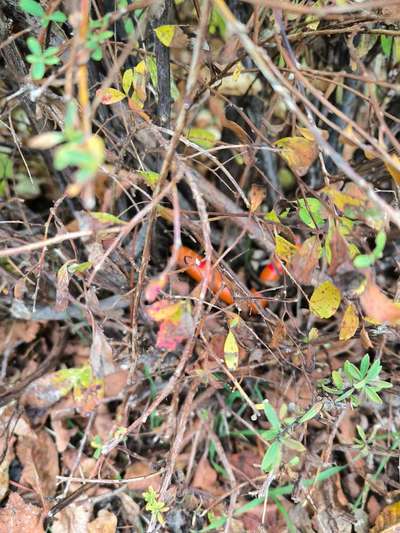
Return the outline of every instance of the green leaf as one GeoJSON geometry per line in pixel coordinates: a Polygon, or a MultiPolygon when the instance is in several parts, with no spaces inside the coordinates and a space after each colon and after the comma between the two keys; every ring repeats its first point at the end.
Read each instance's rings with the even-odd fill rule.
{"type": "Polygon", "coordinates": [[[386,58],[388,59],[390,58],[393,42],[393,36],[390,36],[382,34],[380,37],[381,44],[382,50],[386,58]]]}
{"type": "Polygon", "coordinates": [[[268,430],[262,431],[261,435],[263,439],[268,440],[273,440],[279,435],[280,431],[280,429],[270,429],[268,430]]]}
{"type": "Polygon", "coordinates": [[[24,12],[37,17],[41,17],[45,15],[45,12],[41,5],[37,2],[33,0],[20,0],[19,2],[19,6],[24,12]]]}
{"type": "Polygon", "coordinates": [[[281,461],[282,450],[281,449],[281,443],[278,441],[274,441],[269,447],[264,455],[261,466],[261,469],[265,472],[269,472],[278,467],[281,461]]]}
{"type": "Polygon", "coordinates": [[[353,387],[352,387],[343,394],[339,396],[338,397],[336,400],[337,402],[341,402],[348,398],[352,396],[355,390],[353,387]]]}
{"type": "Polygon", "coordinates": [[[383,403],[382,400],[375,390],[371,387],[367,386],[364,389],[364,391],[369,400],[370,400],[374,403],[381,404],[383,403]]]}
{"type": "Polygon", "coordinates": [[[209,149],[213,147],[216,143],[218,139],[214,132],[206,129],[198,128],[192,128],[188,130],[187,135],[186,135],[188,139],[204,149],[209,149]]]}
{"type": "Polygon", "coordinates": [[[87,262],[79,263],[75,263],[71,264],[68,266],[68,270],[71,274],[84,272],[91,268],[93,265],[91,261],[85,261],[87,262]]]}
{"type": "Polygon", "coordinates": [[[373,363],[368,371],[367,377],[370,382],[376,379],[379,375],[382,369],[382,366],[379,359],[378,359],[373,362],[373,363]]]}
{"type": "Polygon", "coordinates": [[[275,410],[272,406],[268,401],[269,400],[264,400],[263,402],[263,406],[264,412],[267,418],[273,429],[280,429],[281,427],[281,423],[277,414],[275,410]]]}
{"type": "Polygon", "coordinates": [[[299,207],[299,217],[305,225],[313,229],[321,226],[325,224],[326,216],[322,214],[323,205],[318,199],[311,197],[304,199],[299,199],[297,203],[299,207]]]}
{"type": "Polygon", "coordinates": [[[90,215],[97,220],[102,223],[109,224],[126,224],[126,222],[120,219],[114,215],[104,212],[89,212],[90,215]]]}
{"type": "Polygon", "coordinates": [[[363,254],[355,257],[353,263],[356,268],[362,269],[371,267],[375,262],[376,258],[374,254],[363,254]]]}
{"type": "Polygon", "coordinates": [[[360,365],[360,372],[362,377],[365,377],[367,373],[368,369],[370,365],[370,358],[369,354],[365,354],[362,359],[360,365]]]}
{"type": "Polygon", "coordinates": [[[4,179],[11,178],[13,174],[13,164],[12,160],[8,154],[0,152],[0,179],[4,179]]]}
{"type": "Polygon", "coordinates": [[[29,37],[27,40],[27,45],[30,50],[32,53],[33,54],[37,56],[42,54],[42,49],[40,44],[38,40],[34,37],[29,37]]]}
{"type": "Polygon", "coordinates": [[[32,64],[31,71],[31,75],[33,80],[38,80],[42,79],[45,73],[45,67],[44,63],[40,62],[42,63],[36,63],[32,64]]]}
{"type": "Polygon", "coordinates": [[[362,378],[361,374],[359,370],[354,364],[349,361],[346,361],[343,368],[346,375],[356,381],[360,381],[362,378]]]}
{"type": "Polygon", "coordinates": [[[67,19],[67,16],[62,12],[58,10],[48,16],[48,19],[53,22],[61,24],[65,23],[67,19]]]}
{"type": "Polygon", "coordinates": [[[297,423],[301,424],[304,423],[312,419],[319,414],[322,409],[323,405],[322,401],[315,403],[306,413],[304,413],[297,423]]]}
{"type": "Polygon", "coordinates": [[[392,383],[386,381],[380,380],[374,380],[373,385],[374,389],[378,391],[385,389],[388,389],[393,387],[392,383]]]}
{"type": "Polygon", "coordinates": [[[283,445],[288,448],[295,451],[302,453],[302,452],[306,451],[306,448],[298,441],[289,437],[285,437],[283,441],[283,445]]]}
{"type": "Polygon", "coordinates": [[[356,428],[359,435],[362,441],[366,442],[367,438],[364,429],[359,425],[357,425],[356,428]]]}
{"type": "Polygon", "coordinates": [[[375,248],[373,252],[374,256],[378,259],[382,257],[382,254],[386,244],[386,235],[385,231],[381,230],[380,230],[377,235],[375,241],[375,248]]]}
{"type": "Polygon", "coordinates": [[[145,180],[146,184],[150,186],[151,187],[156,187],[154,186],[158,183],[160,176],[160,174],[156,172],[152,171],[137,171],[139,175],[141,175],[145,180]]]}
{"type": "Polygon", "coordinates": [[[332,380],[335,386],[338,390],[342,390],[344,386],[344,383],[341,375],[339,371],[334,370],[332,373],[332,380]]]}

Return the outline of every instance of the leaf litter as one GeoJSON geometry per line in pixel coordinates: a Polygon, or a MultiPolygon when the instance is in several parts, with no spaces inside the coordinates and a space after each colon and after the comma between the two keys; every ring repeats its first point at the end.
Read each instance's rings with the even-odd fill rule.
{"type": "Polygon", "coordinates": [[[400,56],[399,37],[390,31],[395,8],[368,6],[367,31],[363,13],[317,3],[264,11],[253,5],[219,1],[199,13],[186,1],[134,9],[132,2],[101,3],[89,12],[62,4],[45,9],[37,0],[19,0],[17,17],[10,2],[1,59],[3,69],[0,132],[0,531],[52,531],[58,533],[136,531],[349,531],[382,533],[399,527],[397,494],[399,435],[397,359],[400,320],[398,251],[399,245],[398,214],[399,156],[396,151],[396,69],[400,56]],[[16,91],[21,79],[27,80],[26,92],[16,91]],[[343,28],[332,30],[338,15],[343,28]],[[27,41],[23,33],[28,26],[32,31],[27,41]],[[255,32],[243,33],[243,23],[255,32]]]}

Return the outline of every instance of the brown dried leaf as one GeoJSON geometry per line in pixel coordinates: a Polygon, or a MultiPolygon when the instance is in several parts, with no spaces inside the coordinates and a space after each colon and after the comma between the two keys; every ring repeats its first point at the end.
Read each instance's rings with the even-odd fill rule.
{"type": "Polygon", "coordinates": [[[331,255],[331,261],[328,270],[329,275],[333,275],[340,269],[344,267],[344,265],[348,265],[349,269],[352,265],[349,253],[347,244],[343,236],[341,235],[339,230],[335,227],[329,240],[329,244],[331,255]]]}
{"type": "Polygon", "coordinates": [[[65,311],[67,308],[69,303],[68,299],[69,295],[69,289],[68,291],[69,283],[70,279],[68,269],[69,262],[61,266],[57,274],[56,302],[55,307],[55,311],[65,311]]]}
{"type": "Polygon", "coordinates": [[[25,503],[19,494],[15,492],[11,492],[7,504],[4,508],[0,508],[0,533],[44,533],[41,517],[41,509],[30,504],[25,503]]]}
{"type": "Polygon", "coordinates": [[[270,340],[270,345],[271,349],[276,349],[286,337],[287,333],[285,322],[281,319],[274,328],[271,341],[270,340]]]}
{"type": "Polygon", "coordinates": [[[17,455],[24,468],[22,474],[20,482],[25,485],[29,485],[39,493],[44,495],[45,497],[54,496],[56,489],[56,477],[59,473],[58,454],[54,442],[48,433],[44,431],[40,431],[35,439],[27,437],[19,439],[17,445],[17,455]]]}
{"type": "Polygon", "coordinates": [[[260,186],[255,184],[253,184],[250,190],[249,196],[250,202],[250,210],[253,214],[258,209],[264,200],[266,195],[266,192],[265,187],[260,186]]]}
{"type": "Polygon", "coordinates": [[[105,509],[100,509],[96,519],[92,521],[88,524],[88,533],[115,533],[117,526],[117,517],[111,512],[105,509]]]}
{"type": "Polygon", "coordinates": [[[200,489],[209,492],[213,493],[215,491],[217,479],[217,475],[216,471],[212,468],[206,456],[203,455],[198,464],[196,469],[192,483],[192,487],[200,489]]]}
{"type": "Polygon", "coordinates": [[[364,291],[360,297],[360,302],[367,319],[371,319],[371,321],[380,324],[386,323],[390,325],[400,325],[400,305],[396,303],[385,295],[373,281],[369,281],[364,291]]]}
{"type": "Polygon", "coordinates": [[[125,474],[124,479],[138,478],[137,480],[133,480],[127,484],[130,490],[141,491],[146,491],[149,487],[153,487],[156,492],[160,489],[161,483],[161,477],[153,471],[148,463],[137,462],[130,465],[126,470],[125,474]],[[150,475],[155,474],[150,477],[145,477],[150,475]]]}
{"type": "Polygon", "coordinates": [[[92,510],[92,506],[88,499],[71,503],[56,515],[52,529],[52,533],[88,533],[88,526],[90,517],[92,510]]]}
{"type": "Polygon", "coordinates": [[[115,372],[116,368],[113,361],[113,355],[112,348],[99,325],[93,321],[93,336],[90,354],[90,361],[94,377],[103,378],[107,375],[115,372]]]}
{"type": "Polygon", "coordinates": [[[310,140],[303,137],[287,137],[279,140],[274,143],[280,150],[280,155],[286,162],[290,168],[297,176],[301,177],[305,175],[318,156],[318,147],[314,140],[310,140]]]}
{"type": "Polygon", "coordinates": [[[32,321],[13,320],[11,321],[4,321],[0,326],[0,353],[2,353],[6,350],[10,350],[22,343],[29,343],[35,340],[37,334],[40,328],[40,323],[32,321]]]}
{"type": "Polygon", "coordinates": [[[321,245],[317,236],[312,236],[303,243],[291,260],[290,269],[293,276],[300,285],[310,285],[314,271],[318,264],[321,253],[321,245]]]}

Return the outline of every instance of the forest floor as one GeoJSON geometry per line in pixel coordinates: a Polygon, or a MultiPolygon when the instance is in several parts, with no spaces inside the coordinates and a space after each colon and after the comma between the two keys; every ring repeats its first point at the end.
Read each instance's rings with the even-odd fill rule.
{"type": "Polygon", "coordinates": [[[400,244],[400,0],[253,0],[174,0],[0,0],[0,533],[168,532],[375,533],[400,531],[400,419],[399,408],[400,244]]]}

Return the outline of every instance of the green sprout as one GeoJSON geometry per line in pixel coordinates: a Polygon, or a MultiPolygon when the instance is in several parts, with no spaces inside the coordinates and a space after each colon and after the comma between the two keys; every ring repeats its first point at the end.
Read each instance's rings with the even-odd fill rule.
{"type": "Polygon", "coordinates": [[[32,36],[27,39],[27,45],[31,53],[26,56],[27,61],[32,64],[31,71],[31,75],[33,80],[39,80],[43,78],[45,71],[47,65],[55,65],[59,63],[60,59],[57,55],[59,51],[59,47],[50,47],[46,50],[42,50],[42,48],[38,40],[32,36]]]}
{"type": "MultiPolygon", "coordinates": [[[[286,417],[287,409],[286,404],[282,405],[279,415],[268,401],[264,399],[263,406],[264,412],[271,426],[270,429],[261,432],[261,436],[266,440],[271,442],[264,455],[261,465],[261,469],[265,472],[271,472],[279,468],[282,458],[283,447],[285,447],[300,453],[304,452],[305,448],[301,443],[290,436],[291,432],[295,427],[308,421],[317,416],[323,406],[323,402],[318,402],[303,414],[298,417],[286,417]]],[[[293,466],[299,462],[299,458],[296,456],[289,461],[289,466],[293,466]]]]}
{"type": "Polygon", "coordinates": [[[353,263],[356,268],[368,268],[372,266],[378,259],[382,258],[384,249],[386,242],[386,233],[382,230],[377,233],[375,241],[375,247],[371,254],[362,254],[355,257],[353,263]]]}
{"type": "Polygon", "coordinates": [[[37,1],[33,0],[19,0],[19,7],[26,13],[39,18],[41,26],[45,28],[52,22],[61,24],[66,22],[67,18],[65,14],[58,10],[51,13],[47,14],[41,5],[37,1]]]}
{"type": "Polygon", "coordinates": [[[156,519],[161,525],[165,525],[165,520],[163,516],[163,513],[167,512],[169,508],[165,504],[164,502],[158,500],[158,496],[156,492],[151,485],[148,490],[143,493],[143,499],[147,502],[145,509],[150,512],[154,515],[156,519]]]}
{"type": "Polygon", "coordinates": [[[342,369],[332,372],[331,378],[320,382],[321,388],[325,391],[336,396],[336,402],[340,402],[349,399],[353,408],[359,406],[364,398],[378,404],[383,403],[378,393],[385,389],[391,388],[392,384],[378,378],[383,367],[378,359],[371,364],[369,354],[366,354],[361,361],[359,369],[353,363],[346,361],[342,369]]]}
{"type": "Polygon", "coordinates": [[[97,20],[90,20],[89,27],[89,34],[87,38],[86,45],[89,50],[91,50],[91,59],[96,61],[100,61],[103,57],[101,45],[106,41],[113,36],[113,32],[109,30],[105,30],[105,27],[107,27],[109,16],[105,16],[103,19],[97,20]],[[93,30],[101,30],[97,32],[93,30]]]}

